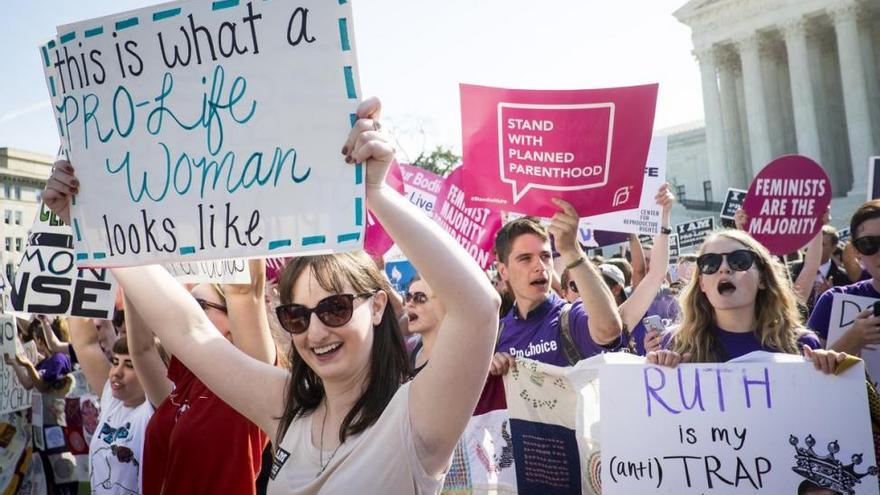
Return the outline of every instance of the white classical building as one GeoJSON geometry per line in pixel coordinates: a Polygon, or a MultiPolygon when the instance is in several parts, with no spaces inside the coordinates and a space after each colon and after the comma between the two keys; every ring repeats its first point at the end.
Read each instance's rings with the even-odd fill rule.
{"type": "Polygon", "coordinates": [[[669,138],[669,177],[687,201],[721,202],[728,187],[746,188],[757,171],[778,155],[796,153],[812,157],[828,171],[834,195],[864,198],[868,157],[880,154],[880,0],[692,0],[673,13],[678,20],[692,28],[693,49],[701,70],[705,122],[665,131],[669,138]]]}

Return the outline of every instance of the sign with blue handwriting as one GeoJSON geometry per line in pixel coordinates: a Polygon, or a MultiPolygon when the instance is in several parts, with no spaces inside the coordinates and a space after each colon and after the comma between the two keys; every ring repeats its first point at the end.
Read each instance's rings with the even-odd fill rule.
{"type": "Polygon", "coordinates": [[[39,49],[63,150],[75,168],[81,192],[73,201],[72,222],[78,267],[110,267],[152,263],[337,252],[358,249],[362,246],[365,209],[362,165],[348,165],[339,151],[351,128],[360,98],[350,2],[307,0],[297,2],[220,0],[169,3],[59,27],[57,37],[39,49]]]}

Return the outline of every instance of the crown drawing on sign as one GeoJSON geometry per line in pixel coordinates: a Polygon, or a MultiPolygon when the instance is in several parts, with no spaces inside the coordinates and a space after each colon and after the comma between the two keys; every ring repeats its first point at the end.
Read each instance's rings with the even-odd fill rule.
{"type": "Polygon", "coordinates": [[[820,487],[851,495],[855,494],[854,485],[861,483],[861,479],[867,476],[875,476],[879,473],[876,466],[869,467],[865,472],[860,474],[854,469],[864,461],[861,453],[851,455],[851,464],[845,464],[834,456],[841,450],[837,440],[828,443],[827,447],[828,455],[819,455],[813,450],[816,440],[812,435],[808,435],[805,440],[806,448],[798,447],[799,440],[795,435],[790,435],[789,443],[796,449],[796,465],[792,470],[820,487]]]}

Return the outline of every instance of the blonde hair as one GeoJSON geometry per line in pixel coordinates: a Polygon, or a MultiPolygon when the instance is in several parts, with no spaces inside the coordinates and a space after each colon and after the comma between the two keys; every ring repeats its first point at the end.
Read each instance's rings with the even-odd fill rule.
{"type": "MultiPolygon", "coordinates": [[[[802,318],[797,308],[796,298],[784,265],[775,259],[765,247],[745,232],[734,230],[724,230],[710,236],[700,247],[697,254],[702,255],[707,243],[721,237],[740,243],[755,254],[756,263],[764,287],[756,294],[755,317],[757,321],[756,336],[763,347],[791,354],[799,354],[797,338],[806,331],[802,327],[802,318]]],[[[717,336],[713,330],[716,324],[715,311],[699,284],[700,271],[695,270],[680,299],[681,312],[680,325],[672,338],[670,349],[682,354],[691,353],[691,362],[718,362],[724,359],[720,354],[720,347],[717,336]]]]}

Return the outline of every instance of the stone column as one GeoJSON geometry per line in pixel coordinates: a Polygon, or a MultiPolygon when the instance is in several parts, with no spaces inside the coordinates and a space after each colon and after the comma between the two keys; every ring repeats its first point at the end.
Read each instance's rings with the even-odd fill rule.
{"type": "Polygon", "coordinates": [[[852,170],[853,184],[850,194],[860,194],[864,191],[865,181],[858,179],[865,176],[868,158],[873,152],[873,139],[867,87],[857,22],[859,11],[857,2],[848,1],[841,4],[829,11],[836,33],[842,85],[844,89],[843,93],[852,170]]]}
{"type": "Polygon", "coordinates": [[[820,140],[815,110],[814,95],[811,80],[807,43],[807,37],[805,19],[796,19],[788,22],[781,26],[785,41],[788,58],[792,100],[798,153],[811,158],[821,163],[820,140]]]}
{"type": "Polygon", "coordinates": [[[747,165],[740,126],[739,106],[737,95],[736,78],[740,71],[737,53],[727,50],[719,60],[719,73],[723,122],[728,171],[730,182],[730,187],[741,188],[748,188],[752,177],[747,165]]]}
{"type": "Polygon", "coordinates": [[[756,33],[749,36],[739,39],[737,43],[741,59],[743,75],[745,101],[750,145],[750,153],[753,172],[757,173],[772,159],[766,106],[761,68],[759,49],[759,37],[756,33]]]}
{"type": "Polygon", "coordinates": [[[708,164],[709,177],[712,182],[713,201],[723,201],[729,184],[727,170],[724,143],[724,134],[720,100],[717,77],[717,66],[715,53],[712,47],[705,47],[694,51],[700,66],[705,118],[705,124],[708,158],[708,164]]]}

